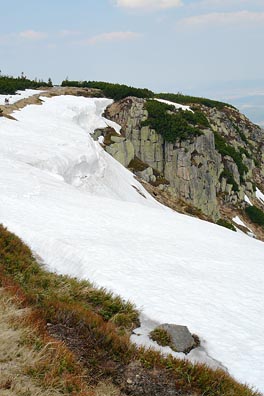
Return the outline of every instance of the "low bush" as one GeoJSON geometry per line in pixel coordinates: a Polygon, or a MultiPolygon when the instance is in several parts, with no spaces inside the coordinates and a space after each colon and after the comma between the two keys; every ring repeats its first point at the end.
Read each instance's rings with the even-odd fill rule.
{"type": "Polygon", "coordinates": [[[246,165],[244,165],[241,152],[237,151],[236,150],[236,149],[226,142],[226,141],[219,133],[215,132],[214,131],[215,139],[215,147],[218,152],[223,156],[229,156],[233,159],[237,166],[241,181],[243,181],[245,173],[247,173],[248,169],[246,165]]]}
{"type": "Polygon", "coordinates": [[[15,94],[17,90],[34,89],[42,87],[48,87],[52,86],[52,83],[50,79],[49,82],[46,82],[38,80],[31,80],[24,77],[17,77],[17,78],[9,76],[2,76],[4,75],[0,76],[0,94],[13,95],[15,94]]]}
{"type": "Polygon", "coordinates": [[[61,85],[64,86],[74,87],[87,88],[101,89],[106,97],[111,98],[115,100],[120,100],[126,97],[131,96],[142,98],[149,98],[154,96],[153,92],[145,88],[136,88],[122,84],[117,84],[105,82],[97,81],[74,81],[64,80],[61,85]]]}
{"type": "Polygon", "coordinates": [[[235,180],[234,179],[233,175],[226,167],[222,172],[220,176],[220,182],[224,177],[226,180],[227,184],[229,184],[233,186],[233,191],[235,192],[239,191],[239,187],[235,180]]]}
{"type": "Polygon", "coordinates": [[[245,209],[245,211],[248,216],[253,223],[260,225],[263,227],[264,227],[264,212],[255,206],[247,206],[245,209]]]}
{"type": "Polygon", "coordinates": [[[165,140],[169,142],[174,143],[177,139],[182,140],[188,139],[202,134],[201,130],[197,127],[192,125],[197,125],[201,117],[198,114],[197,121],[195,115],[189,111],[179,111],[175,112],[175,109],[173,105],[170,105],[153,100],[148,100],[145,104],[145,108],[148,112],[148,119],[141,123],[142,126],[150,126],[150,128],[155,129],[157,133],[161,134],[165,140]]]}
{"type": "Polygon", "coordinates": [[[172,340],[170,335],[165,329],[161,328],[157,328],[150,332],[150,338],[158,343],[159,345],[164,346],[168,346],[172,348],[173,350],[172,344],[172,340]]]}
{"type": "Polygon", "coordinates": [[[134,159],[132,159],[128,166],[129,169],[134,172],[139,172],[143,171],[149,167],[149,165],[148,164],[143,162],[142,160],[135,156],[134,159]]]}
{"type": "Polygon", "coordinates": [[[209,99],[205,98],[189,96],[190,95],[184,95],[181,93],[173,94],[175,93],[160,93],[154,96],[161,99],[163,99],[168,100],[174,102],[185,105],[197,104],[201,104],[207,107],[211,108],[215,107],[220,110],[221,110],[226,106],[234,108],[232,105],[222,102],[209,99]]]}
{"type": "Polygon", "coordinates": [[[218,225],[226,228],[236,232],[237,231],[233,224],[228,221],[224,219],[221,219],[217,220],[216,224],[218,225]]]}

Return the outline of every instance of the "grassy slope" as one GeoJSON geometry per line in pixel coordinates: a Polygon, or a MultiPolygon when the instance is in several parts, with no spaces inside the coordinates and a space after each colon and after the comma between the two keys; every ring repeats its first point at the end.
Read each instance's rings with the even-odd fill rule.
{"type": "MultiPolygon", "coordinates": [[[[113,296],[102,289],[96,290],[91,283],[49,273],[39,266],[28,247],[23,244],[21,240],[0,225],[0,286],[15,296],[21,307],[30,307],[30,314],[26,321],[31,333],[30,337],[24,336],[24,345],[30,345],[37,351],[37,357],[26,371],[21,367],[22,373],[27,375],[34,386],[41,387],[47,392],[53,386],[54,396],[58,390],[64,395],[93,395],[103,383],[104,394],[111,394],[105,381],[113,381],[119,388],[111,388],[116,395],[121,390],[134,396],[159,394],[164,395],[171,394],[255,396],[259,394],[238,383],[221,370],[214,371],[203,365],[195,365],[171,357],[165,358],[158,353],[150,350],[138,349],[130,343],[128,333],[137,323],[137,312],[130,303],[124,303],[121,298],[113,296]],[[51,336],[63,341],[64,344],[55,340],[51,336]]],[[[1,385],[3,390],[8,384],[8,380],[1,385]]]]}

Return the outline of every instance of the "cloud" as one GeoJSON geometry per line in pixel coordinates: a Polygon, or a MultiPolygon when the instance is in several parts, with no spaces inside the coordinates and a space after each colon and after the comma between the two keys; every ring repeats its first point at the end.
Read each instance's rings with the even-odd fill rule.
{"type": "Polygon", "coordinates": [[[191,4],[192,6],[199,7],[219,7],[223,8],[226,7],[241,6],[248,5],[252,6],[257,5],[263,5],[263,0],[201,0],[191,4]]]}
{"type": "Polygon", "coordinates": [[[21,32],[17,35],[21,38],[34,41],[39,40],[45,39],[47,37],[47,33],[35,31],[33,30],[28,30],[26,31],[21,32]]]}
{"type": "Polygon", "coordinates": [[[131,32],[127,31],[128,32],[124,32],[120,31],[122,32],[115,32],[103,33],[92,37],[82,42],[83,44],[94,45],[98,43],[111,42],[126,41],[135,39],[141,36],[141,34],[135,32],[131,32]]]}
{"type": "Polygon", "coordinates": [[[65,37],[72,37],[80,35],[82,33],[79,31],[70,30],[64,29],[66,30],[62,30],[59,32],[59,36],[64,38],[65,37]]]}
{"type": "Polygon", "coordinates": [[[253,2],[255,0],[201,0],[196,3],[193,4],[193,6],[200,7],[200,6],[205,7],[216,7],[220,6],[223,7],[227,7],[238,6],[244,4],[249,4],[253,2]]]}
{"type": "Polygon", "coordinates": [[[182,0],[115,0],[115,4],[119,7],[129,9],[139,9],[150,10],[167,9],[181,6],[182,4],[182,0]]]}
{"type": "Polygon", "coordinates": [[[202,27],[215,26],[238,25],[247,26],[251,24],[255,26],[257,24],[264,24],[264,12],[239,11],[240,12],[217,12],[205,14],[189,17],[183,19],[178,22],[178,26],[189,27],[202,27]]]}

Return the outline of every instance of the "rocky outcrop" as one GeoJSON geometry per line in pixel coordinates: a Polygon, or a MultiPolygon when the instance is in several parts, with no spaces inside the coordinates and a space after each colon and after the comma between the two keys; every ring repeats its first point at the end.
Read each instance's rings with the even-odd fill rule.
{"type": "Polygon", "coordinates": [[[111,137],[112,143],[113,144],[106,146],[106,151],[111,155],[124,166],[127,167],[135,155],[134,151],[134,147],[132,143],[128,140],[122,137],[113,136],[111,137]]]}
{"type": "Polygon", "coordinates": [[[112,138],[111,144],[107,146],[106,150],[124,165],[128,167],[133,156],[146,166],[132,167],[134,173],[148,182],[153,183],[161,189],[168,192],[179,199],[199,209],[207,216],[215,221],[220,218],[221,205],[236,205],[243,208],[245,204],[244,200],[245,194],[253,199],[255,195],[255,182],[263,183],[264,169],[264,136],[263,131],[235,109],[227,106],[220,110],[196,104],[197,109],[205,114],[209,122],[209,127],[202,129],[202,135],[183,140],[177,140],[173,143],[168,142],[152,128],[141,124],[147,119],[148,114],[144,107],[145,99],[129,97],[111,105],[107,110],[105,116],[122,126],[120,138],[112,138]],[[222,152],[216,145],[216,136],[224,139],[227,144],[235,149],[235,153],[222,152]]]}
{"type": "Polygon", "coordinates": [[[157,327],[155,330],[164,330],[169,336],[171,344],[173,350],[180,352],[187,353],[194,348],[196,343],[187,326],[178,325],[165,323],[157,327]]]}

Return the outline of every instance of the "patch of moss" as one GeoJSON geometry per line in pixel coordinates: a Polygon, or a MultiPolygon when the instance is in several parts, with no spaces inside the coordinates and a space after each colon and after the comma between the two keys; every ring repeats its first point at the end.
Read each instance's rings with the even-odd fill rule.
{"type": "Polygon", "coordinates": [[[143,171],[149,167],[149,165],[145,163],[137,157],[135,155],[134,159],[131,160],[128,166],[128,168],[134,172],[139,172],[143,171]]]}
{"type": "Polygon", "coordinates": [[[215,132],[214,131],[215,139],[215,147],[218,152],[223,156],[229,156],[233,159],[237,166],[241,181],[245,180],[244,179],[244,175],[248,172],[248,168],[244,165],[242,157],[242,154],[229,144],[226,141],[219,133],[215,132]]]}
{"type": "Polygon", "coordinates": [[[228,221],[224,219],[221,219],[217,220],[216,224],[218,225],[226,228],[236,232],[237,231],[233,224],[228,221]]]}
{"type": "Polygon", "coordinates": [[[157,175],[159,176],[156,176],[156,181],[151,182],[149,183],[155,187],[158,187],[160,185],[169,185],[170,183],[166,178],[161,175],[157,175]]]}
{"type": "Polygon", "coordinates": [[[239,147],[239,151],[241,155],[244,154],[246,154],[244,155],[248,158],[252,158],[251,154],[247,151],[249,150],[244,149],[246,148],[239,147]]]}
{"type": "Polygon", "coordinates": [[[120,137],[120,136],[113,128],[106,128],[106,130],[104,136],[104,145],[110,146],[109,145],[113,144],[113,140],[112,142],[111,137],[114,136],[120,137]]]}
{"type": "MultiPolygon", "coordinates": [[[[155,341],[161,346],[168,346],[172,348],[173,350],[172,340],[170,335],[165,329],[157,327],[152,331],[150,333],[150,338],[154,341],[155,341]]],[[[175,351],[175,348],[174,349],[175,351]]]]}
{"type": "Polygon", "coordinates": [[[220,181],[224,178],[226,179],[227,183],[233,186],[233,191],[235,192],[239,191],[239,187],[235,180],[234,179],[233,175],[226,167],[222,172],[220,176],[220,181]]]}

